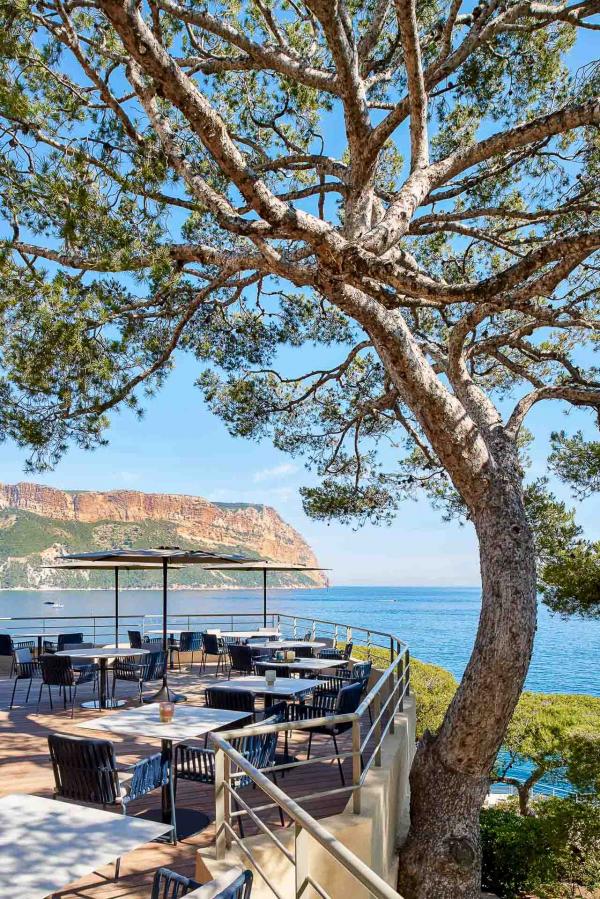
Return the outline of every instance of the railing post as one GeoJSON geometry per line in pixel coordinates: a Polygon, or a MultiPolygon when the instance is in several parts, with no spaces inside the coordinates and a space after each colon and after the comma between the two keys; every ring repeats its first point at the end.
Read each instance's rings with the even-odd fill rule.
{"type": "Polygon", "coordinates": [[[374,732],[377,745],[374,764],[379,768],[381,765],[381,741],[382,727],[380,715],[381,713],[381,696],[379,692],[375,695],[373,705],[374,703],[375,730],[374,732]]]}
{"type": "Polygon", "coordinates": [[[224,825],[231,825],[230,814],[230,795],[225,785],[230,783],[231,766],[229,756],[220,748],[216,746],[215,755],[215,829],[216,837],[215,848],[217,860],[223,860],[230,842],[230,836],[224,825]]]}
{"type": "Polygon", "coordinates": [[[346,628],[346,642],[351,644],[352,640],[352,628],[348,626],[346,628]]]}
{"type": "Polygon", "coordinates": [[[372,641],[371,632],[367,630],[367,656],[369,660],[372,660],[372,641]]]}
{"type": "Polygon", "coordinates": [[[297,637],[297,619],[295,616],[293,619],[293,638],[296,639],[297,637]]]}
{"type": "Polygon", "coordinates": [[[360,780],[362,772],[361,757],[361,742],[360,719],[357,717],[352,723],[352,780],[354,788],[353,793],[353,810],[354,814],[360,814],[361,808],[361,795],[360,780]]]}
{"type": "Polygon", "coordinates": [[[300,899],[307,884],[308,870],[308,853],[302,843],[304,842],[302,826],[296,822],[294,825],[294,860],[295,882],[295,899],[300,899]]]}
{"type": "Polygon", "coordinates": [[[405,653],[405,677],[404,686],[406,687],[406,691],[405,695],[408,696],[410,695],[410,652],[407,646],[405,653]]]}
{"type": "Polygon", "coordinates": [[[394,659],[394,641],[393,637],[390,637],[390,665],[393,663],[394,659]]]}

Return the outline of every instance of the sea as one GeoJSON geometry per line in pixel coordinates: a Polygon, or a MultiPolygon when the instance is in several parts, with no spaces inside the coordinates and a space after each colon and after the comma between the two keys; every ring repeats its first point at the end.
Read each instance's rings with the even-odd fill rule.
{"type": "MultiPolygon", "coordinates": [[[[470,587],[394,587],[344,586],[319,589],[269,589],[268,602],[269,610],[300,616],[320,618],[392,633],[408,643],[413,657],[445,667],[460,679],[468,660],[475,636],[480,608],[480,589],[470,587]]],[[[526,689],[543,692],[600,694],[600,620],[586,620],[578,617],[560,618],[540,603],[534,652],[526,683],[526,689]]],[[[50,629],[53,617],[62,616],[113,615],[114,597],[112,591],[46,591],[0,591],[0,630],[11,628],[7,618],[21,616],[33,618],[50,629]],[[63,608],[51,608],[47,602],[61,603],[63,608]]],[[[172,615],[253,612],[262,608],[262,593],[257,590],[192,590],[172,590],[169,597],[169,611],[172,615]]],[[[161,610],[161,593],[157,590],[123,590],[120,595],[120,615],[158,615],[161,610]]],[[[34,621],[28,621],[27,626],[34,631],[34,621]]],[[[23,631],[26,624],[19,621],[19,626],[23,631]]]]}

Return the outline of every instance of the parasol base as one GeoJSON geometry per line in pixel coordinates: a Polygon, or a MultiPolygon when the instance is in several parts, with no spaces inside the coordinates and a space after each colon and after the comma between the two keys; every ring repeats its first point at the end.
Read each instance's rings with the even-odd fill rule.
{"type": "Polygon", "coordinates": [[[111,699],[107,699],[103,702],[96,700],[87,701],[82,703],[80,708],[96,710],[109,710],[122,707],[127,704],[125,700],[111,699]]]}

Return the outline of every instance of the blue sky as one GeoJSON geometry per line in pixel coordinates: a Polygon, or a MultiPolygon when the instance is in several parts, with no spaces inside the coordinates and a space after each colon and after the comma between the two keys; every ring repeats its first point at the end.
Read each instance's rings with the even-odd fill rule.
{"type": "MultiPolygon", "coordinates": [[[[198,363],[188,356],[179,356],[176,367],[162,391],[146,404],[146,414],[141,423],[129,410],[114,414],[108,446],[89,454],[73,447],[53,472],[36,477],[24,475],[25,451],[8,442],[1,446],[0,480],[8,484],[20,480],[36,480],[58,488],[107,490],[124,488],[156,492],[187,493],[218,501],[263,502],[273,506],[307,538],[323,564],[332,568],[331,581],[336,584],[406,585],[475,585],[479,583],[477,548],[471,525],[446,524],[425,500],[405,503],[392,527],[365,526],[356,531],[352,527],[311,521],[303,513],[298,488],[315,480],[297,461],[274,449],[268,441],[256,443],[230,437],[221,421],[208,412],[194,383],[200,371],[198,363]]],[[[565,419],[563,405],[543,403],[535,407],[526,424],[536,437],[530,453],[532,459],[531,478],[545,474],[549,432],[562,427],[571,432],[581,427],[591,439],[597,433],[590,414],[575,410],[565,419]]],[[[590,537],[600,538],[597,499],[578,504],[579,519],[590,537]]],[[[573,71],[593,57],[594,33],[582,33],[568,63],[573,71]]],[[[302,349],[304,365],[312,352],[322,363],[322,350],[302,349]]],[[[558,495],[569,499],[568,490],[552,481],[558,495]]],[[[330,128],[331,152],[336,152],[335,128],[330,128]]]]}
{"type": "MultiPolygon", "coordinates": [[[[331,581],[336,584],[408,585],[475,585],[479,582],[476,544],[471,526],[444,522],[425,500],[405,503],[392,527],[365,526],[357,530],[336,523],[328,525],[310,520],[303,512],[297,488],[313,480],[300,462],[274,449],[268,441],[257,443],[230,437],[221,421],[205,409],[200,392],[192,385],[199,370],[197,362],[189,357],[179,357],[177,366],[163,390],[147,404],[145,418],[140,422],[128,411],[114,414],[107,447],[88,453],[73,447],[54,471],[35,478],[23,474],[26,453],[11,443],[3,444],[0,480],[10,483],[24,479],[42,482],[59,488],[108,490],[121,489],[194,494],[213,500],[263,502],[273,506],[309,540],[322,564],[332,568],[331,581]]],[[[551,430],[562,427],[572,430],[582,426],[592,436],[591,417],[581,412],[570,413],[566,419],[559,404],[539,404],[528,422],[537,438],[532,449],[531,477],[545,474],[547,438],[551,430]]],[[[596,500],[579,503],[580,520],[590,535],[600,539],[596,500]]],[[[567,499],[569,493],[556,484],[558,492],[567,499]]]]}

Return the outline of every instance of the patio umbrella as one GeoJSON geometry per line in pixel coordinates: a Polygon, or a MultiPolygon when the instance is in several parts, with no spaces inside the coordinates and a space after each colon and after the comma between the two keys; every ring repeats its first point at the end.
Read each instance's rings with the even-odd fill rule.
{"type": "MultiPolygon", "coordinates": [[[[115,598],[115,642],[116,648],[119,648],[119,572],[124,570],[128,571],[143,570],[151,570],[162,571],[162,565],[157,562],[147,562],[143,563],[107,561],[71,561],[57,563],[52,565],[43,566],[44,568],[64,570],[112,570],[114,574],[115,598]]],[[[170,569],[182,567],[180,566],[169,566],[170,569]]]]}
{"type": "Polygon", "coordinates": [[[263,624],[266,628],[267,620],[267,574],[269,571],[276,572],[295,572],[326,571],[331,569],[323,568],[319,566],[308,566],[285,563],[265,561],[254,561],[252,562],[244,563],[233,565],[228,564],[207,566],[206,570],[213,571],[262,572],[263,578],[263,624]]]}
{"type": "MultiPolygon", "coordinates": [[[[202,550],[185,550],[178,547],[160,547],[155,549],[123,549],[67,554],[65,560],[139,563],[158,562],[162,565],[163,579],[163,614],[162,618],[163,638],[162,643],[164,652],[168,653],[167,625],[168,607],[168,567],[172,565],[203,564],[228,564],[247,563],[252,560],[238,554],[227,554],[202,550]]],[[[162,688],[147,701],[156,702],[166,700],[177,702],[184,700],[185,696],[169,691],[167,673],[165,669],[162,688]]]]}

